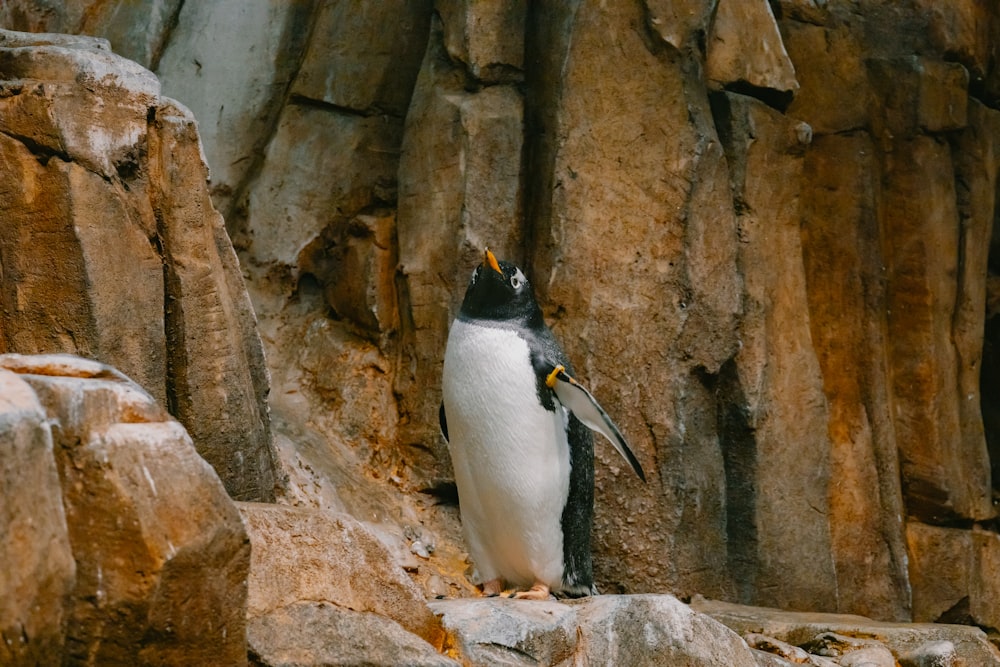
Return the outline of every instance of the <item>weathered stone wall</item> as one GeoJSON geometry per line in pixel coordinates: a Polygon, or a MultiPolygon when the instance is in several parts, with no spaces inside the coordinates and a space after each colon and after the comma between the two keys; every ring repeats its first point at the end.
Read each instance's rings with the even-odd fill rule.
{"type": "Polygon", "coordinates": [[[267,404],[268,379],[254,315],[231,243],[207,192],[207,173],[193,116],[185,107],[161,95],[160,83],[150,71],[112,53],[105,40],[3,32],[0,41],[0,352],[31,354],[62,352],[90,357],[118,367],[147,390],[188,428],[201,454],[216,468],[235,499],[273,500],[277,483],[267,404]]]}
{"type": "Polygon", "coordinates": [[[193,664],[246,665],[246,607],[250,544],[239,513],[214,471],[198,454],[185,430],[148,394],[112,367],[68,355],[30,355],[0,354],[0,450],[4,451],[1,482],[0,531],[4,566],[0,579],[0,661],[3,665],[193,664]]]}
{"type": "MultiPolygon", "coordinates": [[[[992,272],[1000,273],[1000,240],[995,240],[1000,94],[1000,11],[989,3],[688,0],[541,3],[464,1],[134,3],[161,11],[118,15],[104,2],[31,3],[11,0],[0,11],[4,27],[98,34],[160,76],[164,91],[191,108],[199,123],[215,201],[238,248],[269,355],[276,430],[294,502],[347,509],[365,521],[402,526],[420,525],[439,547],[420,568],[461,575],[442,560],[457,537],[447,512],[414,510],[414,491],[449,479],[449,463],[436,423],[440,368],[447,327],[484,244],[528,268],[551,323],[586,381],[620,424],[651,477],[643,486],[598,445],[595,572],[604,591],[668,591],[791,608],[863,613],[884,619],[957,620],[999,629],[997,536],[991,470],[1000,467],[1000,381],[992,272]]],[[[122,365],[143,380],[160,371],[122,365]]]]}

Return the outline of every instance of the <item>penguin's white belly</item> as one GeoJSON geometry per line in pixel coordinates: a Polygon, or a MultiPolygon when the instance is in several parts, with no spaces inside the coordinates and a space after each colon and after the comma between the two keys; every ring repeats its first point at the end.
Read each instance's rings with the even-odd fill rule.
{"type": "Polygon", "coordinates": [[[443,371],[443,397],[449,435],[449,445],[458,489],[463,526],[471,556],[484,582],[499,576],[516,586],[529,586],[539,581],[558,591],[563,577],[563,537],[561,519],[568,495],[570,466],[565,427],[566,412],[556,401],[556,411],[548,411],[540,404],[527,343],[512,330],[488,327],[455,320],[449,336],[443,371]]]}

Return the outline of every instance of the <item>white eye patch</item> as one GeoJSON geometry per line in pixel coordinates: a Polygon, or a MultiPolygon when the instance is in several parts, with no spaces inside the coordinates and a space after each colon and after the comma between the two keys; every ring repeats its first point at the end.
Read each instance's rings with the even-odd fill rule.
{"type": "Polygon", "coordinates": [[[513,288],[518,289],[526,280],[526,278],[520,269],[517,269],[513,276],[510,279],[510,283],[513,288]]]}

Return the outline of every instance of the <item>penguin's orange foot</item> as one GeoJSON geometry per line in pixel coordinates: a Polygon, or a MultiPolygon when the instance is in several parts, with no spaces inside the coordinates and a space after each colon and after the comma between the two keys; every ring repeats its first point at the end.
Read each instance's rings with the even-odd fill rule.
{"type": "Polygon", "coordinates": [[[547,584],[541,583],[535,583],[529,590],[517,592],[512,595],[515,599],[536,600],[545,600],[550,598],[550,590],[547,584]]]}
{"type": "Polygon", "coordinates": [[[497,578],[486,582],[482,586],[482,595],[486,597],[494,597],[500,594],[503,590],[501,578],[497,578]]]}

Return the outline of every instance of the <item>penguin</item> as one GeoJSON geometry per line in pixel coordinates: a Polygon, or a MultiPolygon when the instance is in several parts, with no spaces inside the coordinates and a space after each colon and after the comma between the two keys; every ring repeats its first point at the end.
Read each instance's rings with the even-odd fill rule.
{"type": "Polygon", "coordinates": [[[449,331],[442,373],[442,401],[439,418],[453,464],[465,541],[485,595],[493,596],[509,589],[515,598],[580,597],[597,593],[593,580],[591,549],[594,483],[592,430],[604,435],[644,482],[645,474],[617,426],[588,390],[575,379],[572,366],[544,319],[527,277],[516,265],[498,259],[486,248],[483,262],[475,268],[458,314],[449,331]]]}

